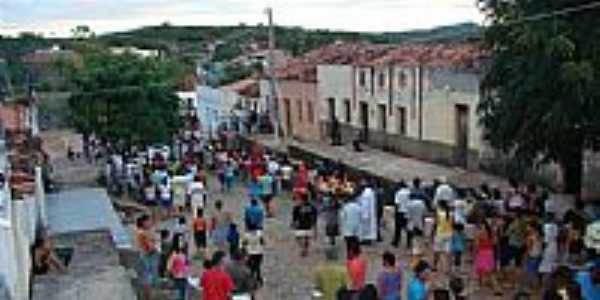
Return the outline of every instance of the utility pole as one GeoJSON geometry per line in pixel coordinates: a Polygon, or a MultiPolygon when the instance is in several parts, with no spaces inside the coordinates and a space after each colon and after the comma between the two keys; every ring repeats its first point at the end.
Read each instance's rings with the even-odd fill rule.
{"type": "Polygon", "coordinates": [[[269,7],[264,10],[268,17],[269,33],[269,40],[268,63],[268,74],[271,92],[270,103],[267,103],[269,110],[270,118],[273,125],[274,135],[275,140],[278,145],[279,141],[279,129],[278,100],[278,96],[276,84],[275,71],[274,49],[275,45],[275,36],[273,20],[273,11],[271,7],[269,7]]]}

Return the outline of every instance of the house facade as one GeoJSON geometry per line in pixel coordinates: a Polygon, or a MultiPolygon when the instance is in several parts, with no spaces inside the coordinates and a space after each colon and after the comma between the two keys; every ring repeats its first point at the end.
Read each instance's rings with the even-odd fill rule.
{"type": "Polygon", "coordinates": [[[38,136],[37,115],[34,102],[18,100],[0,103],[0,277],[7,288],[10,299],[29,299],[32,259],[31,248],[36,237],[37,230],[47,226],[45,195],[43,186],[42,173],[46,158],[41,147],[41,143],[38,136]]]}
{"type": "Polygon", "coordinates": [[[471,168],[476,168],[486,147],[483,142],[481,128],[478,123],[477,108],[480,97],[480,84],[481,74],[477,66],[480,55],[476,47],[469,45],[447,46],[411,46],[399,47],[369,61],[350,65],[322,65],[318,66],[319,96],[323,138],[329,138],[328,126],[331,122],[332,116],[336,117],[342,126],[342,141],[347,142],[361,135],[369,145],[408,156],[449,165],[471,168]]]}

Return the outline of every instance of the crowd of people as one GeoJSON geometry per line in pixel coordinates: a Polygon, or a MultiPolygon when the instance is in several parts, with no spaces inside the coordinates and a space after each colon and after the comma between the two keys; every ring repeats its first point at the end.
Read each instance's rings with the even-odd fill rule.
{"type": "MultiPolygon", "coordinates": [[[[322,264],[315,268],[315,290],[312,297],[328,300],[361,299],[378,299],[385,300],[466,299],[473,290],[465,287],[475,278],[475,289],[485,289],[499,296],[513,294],[520,299],[600,299],[600,234],[599,223],[586,211],[582,201],[576,200],[574,207],[564,212],[555,198],[534,185],[524,186],[511,179],[508,190],[484,185],[477,188],[461,188],[440,177],[425,185],[422,179],[414,178],[410,184],[401,179],[393,184],[365,176],[352,176],[341,163],[327,162],[311,164],[264,152],[260,147],[251,147],[242,151],[229,151],[218,142],[190,151],[179,160],[171,160],[158,151],[139,166],[140,172],[133,175],[130,192],[143,203],[154,208],[151,214],[138,217],[136,228],[136,241],[141,252],[146,299],[152,299],[152,288],[160,280],[171,280],[179,299],[186,299],[193,274],[191,263],[196,256],[204,261],[199,283],[203,300],[253,299],[264,282],[262,268],[266,242],[265,220],[269,218],[287,219],[278,215],[278,201],[290,194],[293,201],[290,227],[299,246],[299,257],[315,255],[311,243],[318,242],[320,234],[326,236],[326,256],[322,264]],[[367,282],[370,260],[363,254],[365,247],[388,242],[389,250],[381,254],[381,269],[374,282],[367,282]],[[233,193],[241,185],[247,193],[239,196],[239,201],[245,201],[241,225],[234,221],[234,212],[228,211],[218,197],[226,193],[233,193]],[[393,235],[390,241],[384,241],[383,229],[387,220],[393,220],[393,235]],[[161,230],[156,239],[156,224],[176,220],[175,228],[161,230]],[[209,187],[208,174],[214,174],[219,184],[209,187]],[[444,284],[432,285],[432,278],[444,277],[444,284]],[[346,252],[345,265],[339,262],[339,253],[346,252]],[[338,240],[343,241],[342,251],[338,247],[338,240]]],[[[136,169],[123,162],[124,169],[136,169]]]]}

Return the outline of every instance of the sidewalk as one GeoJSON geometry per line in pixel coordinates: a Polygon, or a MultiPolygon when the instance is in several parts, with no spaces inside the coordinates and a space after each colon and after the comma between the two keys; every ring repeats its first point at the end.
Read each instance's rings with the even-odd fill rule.
{"type": "Polygon", "coordinates": [[[446,177],[449,182],[462,186],[476,187],[484,183],[501,187],[505,187],[508,183],[504,179],[481,172],[443,166],[410,158],[403,157],[363,146],[363,152],[355,152],[350,145],[334,147],[324,143],[317,143],[301,142],[290,140],[281,140],[278,144],[272,136],[257,135],[249,138],[271,149],[286,152],[291,148],[295,148],[313,155],[335,161],[340,161],[349,167],[359,170],[396,182],[402,179],[409,181],[416,177],[428,182],[441,177],[446,177]]]}

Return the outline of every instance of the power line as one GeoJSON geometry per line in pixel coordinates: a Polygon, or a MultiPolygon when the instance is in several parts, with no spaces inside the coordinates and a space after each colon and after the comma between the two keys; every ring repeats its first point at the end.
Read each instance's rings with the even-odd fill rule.
{"type": "Polygon", "coordinates": [[[533,22],[545,19],[559,16],[563,16],[578,12],[589,10],[597,8],[600,8],[600,1],[597,1],[586,4],[583,4],[578,6],[565,8],[546,13],[542,13],[536,14],[529,16],[523,17],[517,20],[511,21],[506,22],[498,25],[505,26],[517,25],[522,23],[529,22],[533,22]]]}

